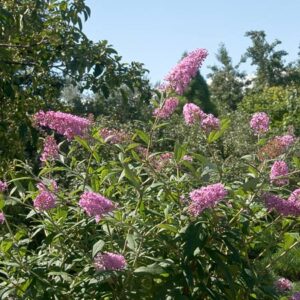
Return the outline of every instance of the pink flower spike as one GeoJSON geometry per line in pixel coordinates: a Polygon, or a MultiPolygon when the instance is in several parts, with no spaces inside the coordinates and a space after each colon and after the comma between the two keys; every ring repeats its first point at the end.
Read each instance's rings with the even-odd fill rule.
{"type": "Polygon", "coordinates": [[[173,68],[165,78],[165,88],[170,89],[176,92],[177,94],[182,95],[188,86],[193,77],[197,74],[197,72],[201,66],[208,54],[207,50],[203,49],[196,49],[188,54],[173,68]]]}
{"type": "Polygon", "coordinates": [[[127,263],[123,255],[114,253],[107,252],[102,254],[98,253],[94,259],[94,266],[97,271],[108,271],[121,270],[125,268],[127,263]]]}
{"type": "Polygon", "coordinates": [[[0,180],[0,192],[5,192],[3,191],[7,190],[8,186],[7,182],[3,181],[0,180]]]}
{"type": "Polygon", "coordinates": [[[183,113],[184,119],[186,124],[191,125],[201,121],[206,115],[198,106],[193,103],[186,103],[183,108],[183,113]]]}
{"type": "Polygon", "coordinates": [[[199,189],[193,190],[190,194],[190,198],[192,201],[188,209],[191,215],[196,216],[197,216],[202,213],[202,211],[206,209],[207,208],[211,208],[213,207],[224,198],[227,194],[227,192],[223,184],[219,183],[216,183],[199,189]]]}
{"type": "Polygon", "coordinates": [[[34,115],[34,120],[37,125],[44,127],[48,127],[53,130],[60,134],[65,136],[68,140],[72,140],[76,136],[83,137],[86,133],[92,122],[88,119],[82,118],[71,114],[60,112],[49,111],[45,112],[44,111],[40,111],[34,115]]]}
{"type": "Polygon", "coordinates": [[[55,139],[51,136],[47,136],[44,141],[44,147],[43,152],[40,159],[43,162],[55,159],[57,159],[59,156],[58,150],[58,146],[55,139]]]}
{"type": "Polygon", "coordinates": [[[285,278],[280,278],[276,281],[275,285],[276,289],[281,293],[288,291],[292,289],[292,282],[289,280],[285,278]]]}
{"type": "Polygon", "coordinates": [[[265,133],[269,130],[269,119],[268,115],[264,112],[258,112],[254,114],[253,115],[250,121],[250,126],[253,130],[256,135],[258,134],[265,133]]]}
{"type": "Polygon", "coordinates": [[[155,109],[153,115],[158,118],[161,119],[166,119],[170,117],[173,114],[177,107],[179,103],[179,101],[177,98],[173,97],[174,98],[169,98],[165,100],[163,107],[155,109]]]}
{"type": "Polygon", "coordinates": [[[220,127],[220,120],[212,115],[213,114],[207,114],[201,121],[201,127],[206,133],[210,133],[213,130],[218,130],[220,127]]]}
{"type": "Polygon", "coordinates": [[[297,292],[293,294],[289,299],[290,300],[300,300],[300,292],[297,292]]]}
{"type": "Polygon", "coordinates": [[[0,212],[0,224],[4,224],[5,220],[5,216],[3,212],[0,212]]]}
{"type": "Polygon", "coordinates": [[[111,212],[116,208],[116,205],[111,201],[100,194],[92,192],[85,192],[81,195],[80,199],[79,204],[82,209],[87,213],[87,215],[91,217],[95,217],[96,222],[98,222],[102,217],[102,216],[111,212]]]}
{"type": "Polygon", "coordinates": [[[275,161],[273,165],[272,166],[270,174],[270,179],[273,184],[279,186],[285,185],[289,183],[289,179],[287,178],[277,178],[279,177],[288,175],[289,169],[288,170],[288,165],[283,161],[275,161]]]}

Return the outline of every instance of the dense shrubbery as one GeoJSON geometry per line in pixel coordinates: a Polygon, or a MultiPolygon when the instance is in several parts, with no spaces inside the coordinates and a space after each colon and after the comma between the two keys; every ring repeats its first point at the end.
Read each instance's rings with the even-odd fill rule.
{"type": "Polygon", "coordinates": [[[179,101],[167,97],[171,90],[167,87],[154,102],[159,105],[154,112],[155,116],[149,125],[141,123],[128,128],[108,125],[110,120],[101,124],[67,114],[48,112],[35,114],[33,120],[45,136],[52,128],[55,138],[62,140],[59,145],[49,135],[44,142],[39,170],[33,170],[29,164],[18,161],[4,176],[8,186],[1,182],[1,235],[0,239],[1,259],[1,277],[0,290],[1,298],[42,299],[280,299],[296,291],[288,279],[278,277],[289,275],[289,279],[298,280],[298,274],[278,272],[278,266],[286,256],[297,250],[300,242],[298,218],[300,214],[299,183],[299,141],[291,135],[274,136],[269,129],[269,120],[266,114],[255,114],[250,124],[249,116],[243,118],[243,128],[250,136],[245,148],[241,137],[228,118],[220,120],[204,112],[194,104],[186,104],[183,109],[183,117],[178,115],[176,109],[179,101]],[[254,147],[246,148],[252,142],[254,147]]]}
{"type": "Polygon", "coordinates": [[[275,49],[281,42],[268,43],[262,30],[247,32],[253,43],[247,50],[243,59],[249,59],[258,70],[252,80],[233,65],[225,46],[221,46],[217,57],[222,67],[212,66],[211,85],[207,84],[198,71],[207,54],[206,50],[198,49],[184,56],[165,78],[165,82],[155,91],[144,76],[146,71],[140,63],[125,64],[107,42],[92,43],[82,32],[81,17],[88,18],[91,13],[84,0],[19,2],[5,0],[0,5],[0,75],[0,93],[2,97],[0,123],[0,299],[7,299],[225,299],[231,300],[250,299],[300,299],[299,244],[300,189],[299,104],[299,66],[295,64],[284,65],[285,51],[275,49]],[[48,109],[59,109],[88,117],[81,117],[48,109]],[[30,158],[24,161],[11,158],[30,158]]]}

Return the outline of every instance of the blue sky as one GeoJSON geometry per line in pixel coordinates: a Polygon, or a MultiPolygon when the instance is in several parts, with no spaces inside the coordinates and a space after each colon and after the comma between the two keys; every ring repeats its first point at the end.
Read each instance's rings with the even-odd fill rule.
{"type": "MultiPolygon", "coordinates": [[[[238,63],[241,56],[250,44],[250,40],[244,36],[245,32],[251,30],[265,30],[269,42],[277,38],[283,42],[278,49],[285,49],[289,54],[286,61],[296,60],[300,42],[300,0],[253,0],[249,1],[235,0],[187,0],[183,1],[175,0],[154,0],[150,1],[134,0],[86,0],[87,5],[91,8],[92,13],[91,17],[84,25],[84,31],[88,37],[95,41],[106,39],[118,52],[123,58],[123,62],[138,61],[144,63],[146,68],[150,71],[149,77],[153,83],[162,79],[177,62],[184,51],[191,51],[197,48],[206,48],[209,52],[209,56],[203,66],[202,74],[206,75],[209,71],[208,66],[216,63],[215,55],[220,43],[224,43],[234,63],[238,63]]],[[[249,64],[240,67],[249,73],[253,72],[253,68],[249,64]]]]}

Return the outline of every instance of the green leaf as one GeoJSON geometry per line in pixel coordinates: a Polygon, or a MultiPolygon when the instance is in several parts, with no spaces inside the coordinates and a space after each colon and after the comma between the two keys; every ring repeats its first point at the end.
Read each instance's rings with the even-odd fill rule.
{"type": "Polygon", "coordinates": [[[160,275],[160,274],[164,273],[164,269],[159,265],[156,263],[146,266],[142,267],[140,267],[134,270],[134,273],[144,273],[156,275],[160,275]]]}
{"type": "Polygon", "coordinates": [[[150,136],[146,133],[140,130],[137,130],[136,128],[136,133],[141,139],[144,143],[148,145],[150,141],[150,136]]]}
{"type": "Polygon", "coordinates": [[[156,227],[161,228],[165,230],[175,233],[177,233],[177,228],[175,226],[168,224],[160,224],[156,227]]]}
{"type": "Polygon", "coordinates": [[[209,135],[206,142],[211,143],[219,139],[229,127],[230,123],[230,119],[223,119],[221,122],[221,126],[220,130],[216,131],[212,131],[209,135]]]}
{"type": "Polygon", "coordinates": [[[101,251],[105,244],[106,243],[102,240],[100,240],[93,245],[92,256],[93,257],[100,251],[101,251]]]}
{"type": "Polygon", "coordinates": [[[84,147],[87,151],[92,152],[92,151],[89,145],[86,140],[83,139],[78,136],[76,136],[75,139],[80,145],[84,147]]]}
{"type": "Polygon", "coordinates": [[[140,186],[140,182],[139,177],[135,174],[133,170],[131,170],[126,164],[124,167],[125,173],[125,177],[130,180],[132,184],[137,188],[141,187],[140,186]]]}
{"type": "Polygon", "coordinates": [[[132,250],[136,250],[137,246],[137,243],[136,243],[134,235],[130,234],[128,234],[126,240],[127,240],[127,244],[128,248],[132,250]]]}
{"type": "Polygon", "coordinates": [[[183,145],[178,142],[176,142],[175,145],[174,153],[176,162],[179,162],[183,157],[186,153],[186,145],[183,145]]]}

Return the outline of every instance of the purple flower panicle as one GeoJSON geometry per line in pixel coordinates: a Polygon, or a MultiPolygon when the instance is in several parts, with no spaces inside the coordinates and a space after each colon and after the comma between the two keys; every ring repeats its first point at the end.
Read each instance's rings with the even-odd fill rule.
{"type": "MultiPolygon", "coordinates": [[[[265,193],[263,196],[264,201],[266,206],[270,211],[273,210],[277,211],[280,214],[284,216],[299,216],[300,214],[300,201],[297,201],[294,196],[297,195],[292,193],[288,200],[283,199],[276,195],[269,193],[265,193]]],[[[297,190],[293,192],[295,193],[297,190]]]]}
{"type": "Polygon", "coordinates": [[[3,191],[7,190],[8,186],[7,182],[3,181],[0,180],[0,192],[5,192],[3,191]]]}
{"type": "Polygon", "coordinates": [[[154,111],[153,115],[158,118],[161,119],[166,119],[170,117],[173,114],[177,107],[179,103],[179,101],[177,98],[173,97],[165,100],[164,105],[160,108],[156,108],[154,111]]]}
{"type": "Polygon", "coordinates": [[[275,286],[277,290],[281,293],[288,291],[292,289],[292,282],[289,280],[285,278],[280,278],[275,282],[275,286]]]}
{"type": "Polygon", "coordinates": [[[0,212],[0,224],[4,224],[5,220],[5,216],[3,212],[0,212]]]}
{"type": "Polygon", "coordinates": [[[201,121],[201,119],[205,117],[206,115],[198,106],[193,103],[186,103],[183,108],[183,114],[186,124],[191,125],[201,121]]]}
{"type": "Polygon", "coordinates": [[[295,141],[296,140],[294,136],[289,134],[281,136],[276,136],[275,138],[281,145],[283,147],[287,150],[295,141]]]}
{"type": "Polygon", "coordinates": [[[100,194],[93,192],[85,192],[81,195],[80,199],[79,204],[87,214],[87,215],[91,217],[95,217],[97,223],[101,218],[102,216],[112,211],[116,208],[116,205],[111,201],[100,194]]]}
{"type": "Polygon", "coordinates": [[[264,112],[258,112],[254,114],[253,115],[250,121],[250,126],[253,130],[255,134],[257,134],[266,133],[269,129],[269,119],[268,115],[264,112]]]}
{"type": "Polygon", "coordinates": [[[52,193],[48,191],[44,190],[45,191],[40,192],[34,201],[34,206],[37,210],[42,211],[46,211],[56,207],[56,196],[52,193]]]}
{"type": "Polygon", "coordinates": [[[88,129],[91,124],[91,121],[85,118],[79,117],[71,114],[60,112],[49,111],[45,112],[44,111],[40,111],[34,115],[34,120],[38,126],[48,127],[53,130],[60,134],[65,136],[68,140],[72,140],[76,136],[83,137],[86,133],[88,129]]]}
{"type": "Polygon", "coordinates": [[[289,299],[290,300],[300,300],[300,292],[297,292],[293,294],[289,299]]]}
{"type": "Polygon", "coordinates": [[[193,161],[193,157],[189,155],[184,155],[182,159],[182,160],[192,162],[193,161]]]}
{"type": "Polygon", "coordinates": [[[101,253],[97,254],[95,258],[94,259],[94,266],[97,271],[106,271],[121,270],[125,268],[127,263],[123,255],[114,253],[107,252],[102,254],[101,253]]]}
{"type": "Polygon", "coordinates": [[[191,80],[196,74],[198,70],[201,66],[208,54],[207,50],[203,49],[197,49],[191,52],[178,63],[169,73],[165,78],[166,83],[165,85],[166,89],[174,90],[177,94],[182,95],[188,86],[191,80]]]}
{"type": "Polygon", "coordinates": [[[130,139],[128,134],[122,130],[112,129],[106,128],[102,128],[99,133],[102,138],[107,142],[111,144],[120,144],[129,140],[130,139]]]}
{"type": "Polygon", "coordinates": [[[213,130],[218,130],[220,127],[220,120],[211,114],[208,114],[204,116],[205,117],[201,119],[201,128],[207,133],[211,132],[213,130]]]}
{"type": "Polygon", "coordinates": [[[224,198],[227,194],[227,192],[223,184],[219,183],[217,183],[198,189],[194,190],[189,194],[192,201],[188,209],[191,215],[196,216],[198,216],[204,209],[213,207],[224,198]]]}
{"type": "Polygon", "coordinates": [[[289,171],[288,166],[284,161],[275,161],[271,168],[270,177],[271,182],[275,185],[280,186],[285,185],[289,183],[289,179],[287,178],[277,178],[283,176],[287,176],[289,171]]]}
{"type": "Polygon", "coordinates": [[[43,162],[51,160],[58,158],[59,154],[58,150],[58,146],[55,139],[51,136],[47,136],[44,141],[44,147],[40,160],[43,162]]]}

